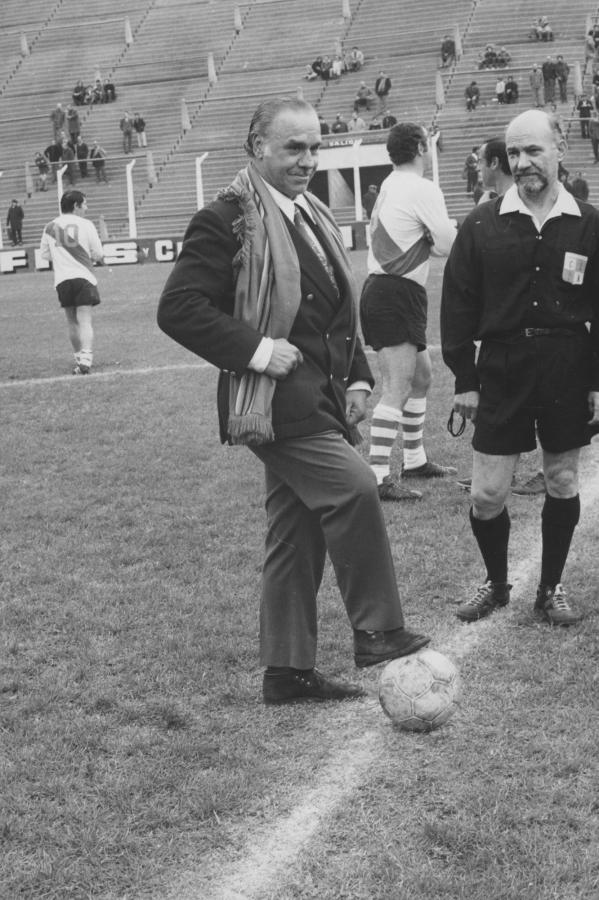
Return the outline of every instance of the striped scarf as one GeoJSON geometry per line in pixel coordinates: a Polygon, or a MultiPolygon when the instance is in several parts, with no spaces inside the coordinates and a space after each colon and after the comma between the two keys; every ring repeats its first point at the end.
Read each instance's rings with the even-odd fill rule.
{"type": "MultiPolygon", "coordinates": [[[[263,335],[274,339],[288,338],[301,302],[301,275],[298,257],[282,213],[261,177],[251,163],[238,173],[231,185],[218,193],[218,199],[237,202],[242,213],[233,223],[233,230],[242,245],[233,262],[236,277],[234,317],[246,323],[263,335]]],[[[272,423],[272,400],[277,381],[267,375],[247,369],[242,376],[230,375],[228,437],[232,444],[258,445],[275,440],[272,423]]],[[[327,207],[311,194],[305,194],[312,214],[324,237],[325,248],[333,257],[341,274],[340,288],[349,292],[354,302],[355,291],[351,269],[335,222],[327,207]]]]}

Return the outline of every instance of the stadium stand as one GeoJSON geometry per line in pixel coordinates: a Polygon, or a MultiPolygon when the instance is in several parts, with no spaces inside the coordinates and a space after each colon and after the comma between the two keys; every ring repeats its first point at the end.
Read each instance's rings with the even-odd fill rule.
{"type": "MultiPolygon", "coordinates": [[[[85,8],[79,1],[3,0],[0,30],[0,120],[3,130],[0,193],[4,205],[14,196],[25,206],[25,242],[36,243],[44,223],[56,213],[56,193],[36,193],[33,179],[24,177],[27,162],[33,176],[33,154],[48,145],[52,134],[48,116],[57,102],[69,103],[75,80],[93,81],[97,71],[115,80],[117,101],[79,108],[83,135],[90,145],[95,137],[107,149],[109,185],[95,184],[91,177],[84,184],[95,221],[101,213],[110,237],[127,237],[126,165],[132,158],[138,234],[145,236],[179,236],[196,207],[195,159],[208,153],[202,168],[206,201],[230,178],[245,159],[242,147],[250,113],[263,95],[300,92],[331,122],[339,112],[349,119],[357,87],[363,79],[371,89],[381,68],[394,83],[387,104],[397,118],[438,124],[444,137],[439,176],[451,213],[459,217],[473,205],[461,177],[464,156],[471,146],[502,130],[510,117],[531,104],[528,72],[533,61],[542,62],[548,52],[561,53],[571,66],[568,103],[557,106],[566,123],[573,121],[567,164],[571,172],[583,170],[591,186],[591,201],[599,198],[599,172],[593,167],[589,142],[581,139],[574,100],[575,64],[579,63],[584,87],[590,89],[591,71],[585,61],[584,40],[587,24],[598,19],[599,7],[589,8],[579,0],[572,0],[566,8],[558,1],[505,0],[500,13],[492,0],[455,0],[450,9],[439,0],[398,7],[396,0],[350,0],[351,16],[344,19],[342,0],[247,0],[239,5],[231,0],[131,0],[125,7],[120,0],[100,0],[85,8]],[[478,55],[489,41],[507,48],[512,58],[509,68],[520,84],[520,103],[505,108],[493,101],[496,71],[478,71],[478,55]],[[366,56],[362,70],[328,82],[303,80],[304,67],[317,56],[358,45],[366,56]],[[118,122],[124,112],[138,109],[146,119],[152,166],[148,169],[146,153],[134,147],[132,157],[124,157],[118,122]],[[445,103],[437,105],[436,84],[440,41],[458,26],[463,52],[453,65],[441,71],[445,103]],[[551,44],[529,42],[528,33],[533,17],[547,14],[556,35],[551,44]],[[481,104],[473,115],[465,115],[463,88],[475,77],[481,88],[481,104]],[[191,126],[183,127],[182,101],[191,126]],[[212,57],[216,79],[210,79],[209,53],[212,57]]],[[[336,211],[342,219],[353,216],[350,207],[336,211]]]]}

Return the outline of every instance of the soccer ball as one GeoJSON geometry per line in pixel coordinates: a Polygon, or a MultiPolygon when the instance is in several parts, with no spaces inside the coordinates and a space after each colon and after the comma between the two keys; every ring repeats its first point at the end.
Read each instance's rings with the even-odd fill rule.
{"type": "Polygon", "coordinates": [[[387,664],[381,674],[379,686],[379,699],[383,710],[393,723],[405,730],[425,732],[433,730],[447,721],[456,709],[459,689],[459,681],[457,669],[451,660],[439,652],[431,649],[425,649],[418,654],[394,660],[387,664]]]}

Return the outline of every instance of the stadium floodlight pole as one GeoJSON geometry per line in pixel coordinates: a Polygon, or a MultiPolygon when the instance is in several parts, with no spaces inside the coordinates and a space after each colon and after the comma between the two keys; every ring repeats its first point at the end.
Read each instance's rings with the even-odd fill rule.
{"type": "Polygon", "coordinates": [[[355,217],[356,221],[363,221],[363,210],[361,198],[362,195],[360,170],[358,152],[362,142],[362,138],[358,138],[353,143],[353,172],[354,190],[355,212],[355,217]]]}
{"type": "Polygon", "coordinates": [[[181,98],[181,126],[183,131],[186,132],[191,129],[191,123],[189,115],[188,107],[185,98],[181,98]]]}
{"type": "Polygon", "coordinates": [[[239,5],[235,5],[234,10],[234,25],[236,33],[240,33],[243,27],[243,24],[239,5]]]}
{"type": "Polygon", "coordinates": [[[440,72],[438,70],[436,74],[435,94],[435,98],[437,109],[438,110],[444,107],[445,103],[445,96],[443,80],[440,72]]]}
{"type": "Polygon", "coordinates": [[[33,194],[33,181],[30,168],[30,164],[27,160],[25,163],[25,178],[26,194],[29,199],[33,194]]]}
{"type": "Polygon", "coordinates": [[[582,76],[580,62],[576,61],[574,65],[574,91],[576,98],[580,98],[583,92],[582,76]]]}
{"type": "Polygon", "coordinates": [[[57,190],[58,210],[60,215],[61,209],[60,203],[63,192],[63,176],[67,169],[67,165],[66,164],[57,170],[57,190]]]}
{"type": "Polygon", "coordinates": [[[433,135],[429,136],[429,141],[432,169],[432,181],[439,187],[439,176],[438,153],[437,146],[441,132],[437,131],[433,135]]]}
{"type": "Polygon", "coordinates": [[[456,59],[458,60],[461,59],[463,51],[460,31],[459,24],[456,23],[454,30],[454,38],[456,59]]]}
{"type": "Polygon", "coordinates": [[[200,157],[196,157],[196,184],[197,206],[198,210],[203,208],[205,204],[204,199],[203,179],[202,170],[202,164],[210,153],[206,152],[200,157]]]}
{"type": "Polygon", "coordinates": [[[129,238],[137,238],[137,230],[134,197],[132,171],[137,159],[133,158],[127,165],[126,170],[127,195],[128,201],[129,233],[129,238]]]}
{"type": "Polygon", "coordinates": [[[216,84],[218,80],[218,75],[217,77],[214,55],[213,51],[208,54],[207,67],[208,65],[208,79],[210,85],[216,84]]]}

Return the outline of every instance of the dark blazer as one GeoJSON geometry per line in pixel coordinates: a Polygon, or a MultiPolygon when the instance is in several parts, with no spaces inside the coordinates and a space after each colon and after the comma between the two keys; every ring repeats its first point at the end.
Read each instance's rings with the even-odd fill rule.
{"type": "MultiPolygon", "coordinates": [[[[218,404],[221,440],[227,441],[229,373],[243,374],[264,335],[233,317],[235,284],[232,261],[241,246],[232,226],[241,213],[236,202],[217,200],[196,214],[188,225],[181,252],[162,293],[158,311],[158,326],[175,340],[220,369],[218,404]]],[[[277,383],[273,398],[272,421],[276,439],[305,436],[333,429],[349,436],[345,415],[345,391],[351,383],[360,380],[373,384],[372,375],[361,346],[355,336],[356,312],[349,296],[337,296],[319,259],[295,227],[284,218],[300,260],[301,278],[301,303],[288,339],[302,351],[304,361],[296,370],[277,383]]]]}

